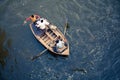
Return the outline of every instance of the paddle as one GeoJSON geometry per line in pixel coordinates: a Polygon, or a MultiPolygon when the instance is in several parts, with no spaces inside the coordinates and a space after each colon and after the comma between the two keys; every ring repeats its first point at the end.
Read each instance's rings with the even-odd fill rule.
{"type": "Polygon", "coordinates": [[[33,60],[39,57],[45,52],[49,49],[46,49],[44,50],[35,56],[34,56],[30,59],[33,60]]]}
{"type": "Polygon", "coordinates": [[[66,33],[66,31],[69,26],[68,21],[68,19],[66,19],[66,21],[64,29],[64,36],[66,33]]]}

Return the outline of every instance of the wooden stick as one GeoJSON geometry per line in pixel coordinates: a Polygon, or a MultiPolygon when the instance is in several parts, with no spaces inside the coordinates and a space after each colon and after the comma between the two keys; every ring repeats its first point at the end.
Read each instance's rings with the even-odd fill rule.
{"type": "Polygon", "coordinates": [[[64,32],[64,36],[66,32],[66,28],[67,28],[65,24],[64,32]]]}
{"type": "Polygon", "coordinates": [[[68,21],[66,17],[66,21],[64,29],[64,36],[65,34],[67,29],[68,23],[68,21]]]}
{"type": "Polygon", "coordinates": [[[30,59],[33,60],[39,57],[45,52],[49,49],[46,49],[44,50],[35,56],[34,56],[30,59]]]}

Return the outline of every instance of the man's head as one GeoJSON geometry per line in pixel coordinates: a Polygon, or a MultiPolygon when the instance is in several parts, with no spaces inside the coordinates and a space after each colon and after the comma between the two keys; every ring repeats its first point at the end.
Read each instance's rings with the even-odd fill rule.
{"type": "Polygon", "coordinates": [[[59,40],[57,40],[56,43],[59,43],[59,40]]]}
{"type": "Polygon", "coordinates": [[[34,18],[34,15],[31,15],[32,18],[34,18]]]}

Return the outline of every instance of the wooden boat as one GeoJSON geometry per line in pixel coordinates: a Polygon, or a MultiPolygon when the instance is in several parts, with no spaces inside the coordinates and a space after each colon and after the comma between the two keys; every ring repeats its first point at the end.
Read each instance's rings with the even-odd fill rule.
{"type": "Polygon", "coordinates": [[[42,30],[37,28],[34,23],[31,23],[30,26],[30,28],[32,32],[35,37],[40,43],[46,47],[46,49],[47,49],[53,53],[61,55],[69,55],[69,44],[66,38],[63,34],[55,25],[51,24],[47,25],[45,31],[42,30]],[[54,49],[54,48],[56,45],[56,41],[58,38],[58,37],[62,39],[65,43],[66,45],[63,46],[63,47],[59,49],[59,52],[56,52],[54,49]]]}

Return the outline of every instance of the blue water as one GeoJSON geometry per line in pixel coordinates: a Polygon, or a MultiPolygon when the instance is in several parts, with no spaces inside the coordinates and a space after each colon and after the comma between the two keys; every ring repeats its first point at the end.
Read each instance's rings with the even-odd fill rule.
{"type": "Polygon", "coordinates": [[[0,80],[120,80],[120,24],[120,0],[0,0],[0,56],[0,80]],[[46,18],[52,23],[56,25],[63,32],[64,30],[64,26],[67,19],[70,27],[67,29],[66,38],[68,39],[70,46],[70,55],[67,57],[59,56],[51,54],[52,53],[48,51],[41,55],[41,56],[32,62],[30,58],[35,55],[36,55],[45,49],[35,38],[30,30],[29,25],[30,21],[27,25],[22,25],[25,18],[32,14],[38,14],[42,17],[46,18]]]}

